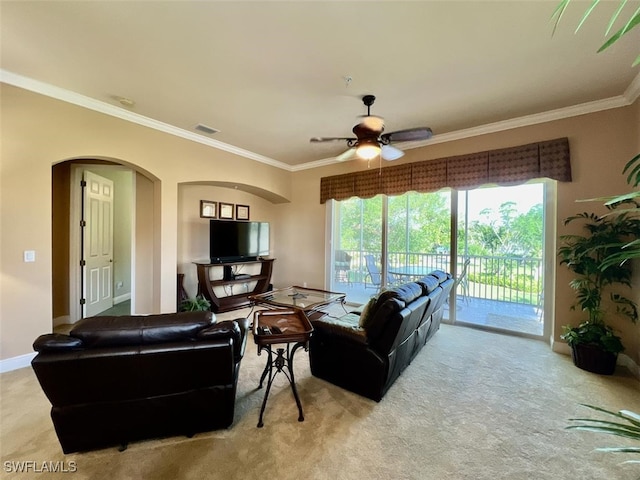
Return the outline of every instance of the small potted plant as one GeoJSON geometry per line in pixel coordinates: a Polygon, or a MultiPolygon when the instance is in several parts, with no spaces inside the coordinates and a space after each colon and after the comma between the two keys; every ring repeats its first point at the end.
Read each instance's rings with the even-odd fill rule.
{"type": "MultiPolygon", "coordinates": [[[[565,235],[560,237],[561,245],[557,251],[561,262],[577,275],[570,283],[576,294],[576,301],[571,308],[578,308],[587,313],[588,319],[577,326],[565,326],[561,338],[567,342],[572,350],[572,356],[576,366],[595,373],[610,374],[614,372],[618,353],[624,350],[621,340],[605,322],[605,316],[615,314],[628,318],[635,323],[638,318],[637,304],[632,300],[612,290],[621,285],[630,287],[632,274],[629,262],[619,262],[603,264],[604,260],[616,255],[631,241],[640,237],[640,219],[625,212],[620,214],[599,216],[593,213],[582,213],[565,219],[565,225],[575,221],[582,221],[587,234],[581,235],[565,235]],[[615,306],[615,312],[607,308],[615,306]]],[[[614,204],[608,207],[613,209],[620,204],[614,204]]]]}
{"type": "Polygon", "coordinates": [[[193,311],[205,311],[209,310],[211,305],[209,301],[202,296],[199,295],[194,298],[190,298],[183,300],[180,306],[180,311],[186,312],[193,311]]]}

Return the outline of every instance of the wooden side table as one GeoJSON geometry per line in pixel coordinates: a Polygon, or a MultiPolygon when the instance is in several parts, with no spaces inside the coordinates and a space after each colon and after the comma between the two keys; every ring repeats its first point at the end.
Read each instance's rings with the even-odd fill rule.
{"type": "Polygon", "coordinates": [[[257,346],[259,356],[264,349],[268,355],[266,364],[260,379],[259,388],[262,388],[264,380],[268,377],[267,386],[262,404],[257,428],[263,427],[263,417],[268,398],[275,376],[281,372],[286,376],[290,384],[298,409],[299,414],[298,421],[304,421],[304,415],[300,399],[296,388],[293,365],[295,352],[302,347],[308,352],[309,340],[313,331],[313,327],[304,312],[299,309],[274,309],[272,310],[257,311],[254,316],[253,328],[254,340],[257,346]],[[279,347],[274,349],[274,345],[286,345],[286,347],[279,347]]]}

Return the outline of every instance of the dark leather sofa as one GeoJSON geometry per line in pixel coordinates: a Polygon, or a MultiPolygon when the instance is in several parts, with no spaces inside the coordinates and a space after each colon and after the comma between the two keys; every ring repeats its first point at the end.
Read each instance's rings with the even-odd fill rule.
{"type": "Polygon", "coordinates": [[[310,362],[313,375],[346,389],[379,402],[391,386],[439,328],[444,312],[444,305],[454,284],[451,275],[441,271],[435,271],[420,280],[395,287],[382,293],[360,311],[355,311],[338,318],[326,317],[313,321],[314,333],[310,342],[310,362]]]}
{"type": "Polygon", "coordinates": [[[32,361],[32,366],[43,390],[52,405],[51,417],[63,451],[67,453],[118,445],[126,446],[128,442],[141,439],[177,435],[192,435],[199,432],[229,427],[233,422],[236,391],[240,363],[245,350],[248,321],[244,319],[216,323],[211,312],[189,312],[174,314],[88,318],[78,322],[68,335],[48,334],[40,336],[33,344],[38,353],[32,361]]]}

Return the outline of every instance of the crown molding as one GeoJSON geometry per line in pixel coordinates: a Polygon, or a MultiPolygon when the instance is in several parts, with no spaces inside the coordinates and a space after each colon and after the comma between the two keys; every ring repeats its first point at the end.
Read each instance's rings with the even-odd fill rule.
{"type": "MultiPolygon", "coordinates": [[[[402,143],[402,149],[407,150],[479,136],[563,119],[631,105],[640,94],[640,73],[623,95],[544,112],[515,118],[507,120],[456,131],[434,135],[431,139],[412,142],[402,143]]],[[[291,170],[296,171],[320,167],[336,163],[334,157],[294,166],[291,170]]]]}
{"type": "Polygon", "coordinates": [[[336,160],[337,157],[330,157],[310,162],[308,162],[291,166],[291,171],[293,172],[306,170],[316,168],[332,165],[339,163],[343,163],[336,160]]]}
{"type": "Polygon", "coordinates": [[[499,132],[573,117],[626,106],[631,104],[625,96],[618,96],[606,99],[590,102],[531,115],[524,116],[471,128],[446,133],[439,135],[434,135],[431,140],[416,142],[412,142],[406,145],[403,144],[403,149],[411,149],[433,144],[444,143],[467,138],[499,132]]]}
{"type": "MultiPolygon", "coordinates": [[[[280,161],[176,127],[85,96],[4,70],[0,68],[0,81],[18,87],[128,121],[205,145],[291,172],[301,171],[336,164],[335,156],[292,166],[280,161]]],[[[623,95],[530,115],[456,131],[435,135],[430,140],[402,143],[403,151],[435,144],[443,143],[534,125],[631,105],[640,97],[640,72],[625,91],[623,95]]]]}
{"type": "Polygon", "coordinates": [[[5,70],[0,68],[0,81],[21,88],[108,115],[198,143],[279,168],[291,171],[291,166],[271,158],[213,139],[207,138],[193,132],[158,121],[102,101],[96,100],[86,96],[5,70]]]}

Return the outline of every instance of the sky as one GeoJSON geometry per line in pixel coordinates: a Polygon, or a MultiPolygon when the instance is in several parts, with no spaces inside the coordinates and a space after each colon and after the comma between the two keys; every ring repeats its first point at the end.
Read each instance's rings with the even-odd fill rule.
{"type": "MultiPolygon", "coordinates": [[[[501,204],[513,200],[516,204],[516,209],[518,213],[525,213],[529,211],[532,206],[543,202],[544,185],[540,183],[506,187],[498,187],[480,188],[468,191],[469,197],[468,204],[470,221],[476,220],[480,218],[480,212],[488,207],[497,213],[501,204]]],[[[462,193],[459,198],[459,203],[460,209],[464,207],[465,199],[462,193]]]]}

